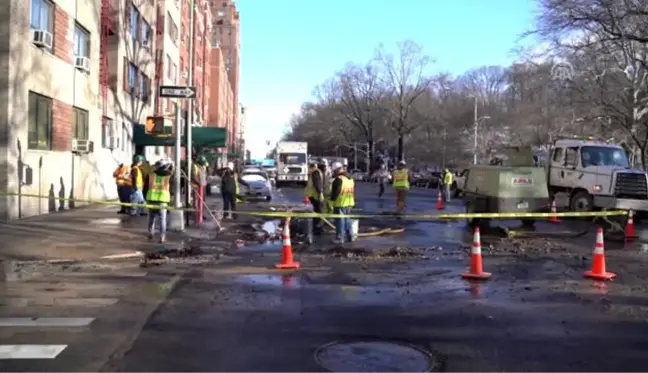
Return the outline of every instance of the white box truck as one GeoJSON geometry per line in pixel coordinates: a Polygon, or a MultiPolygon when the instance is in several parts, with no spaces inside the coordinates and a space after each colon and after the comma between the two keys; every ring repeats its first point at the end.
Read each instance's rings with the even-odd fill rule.
{"type": "Polygon", "coordinates": [[[296,183],[305,186],[308,181],[308,146],[307,142],[281,141],[277,143],[276,152],[276,167],[277,171],[276,182],[277,187],[284,185],[296,183]]]}

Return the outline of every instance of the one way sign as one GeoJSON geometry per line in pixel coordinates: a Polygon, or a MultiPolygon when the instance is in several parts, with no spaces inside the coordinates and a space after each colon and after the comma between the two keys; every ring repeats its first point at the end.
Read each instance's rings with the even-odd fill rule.
{"type": "Polygon", "coordinates": [[[193,86],[160,86],[159,96],[166,98],[194,98],[196,95],[196,88],[193,86]]]}

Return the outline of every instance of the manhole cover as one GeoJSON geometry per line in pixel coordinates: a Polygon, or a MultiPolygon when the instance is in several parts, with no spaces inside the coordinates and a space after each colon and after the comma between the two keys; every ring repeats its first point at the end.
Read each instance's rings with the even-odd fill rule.
{"type": "Polygon", "coordinates": [[[316,362],[323,368],[332,372],[428,372],[432,370],[434,361],[430,353],[411,345],[380,341],[361,341],[359,342],[334,342],[320,347],[315,354],[316,362]]]}

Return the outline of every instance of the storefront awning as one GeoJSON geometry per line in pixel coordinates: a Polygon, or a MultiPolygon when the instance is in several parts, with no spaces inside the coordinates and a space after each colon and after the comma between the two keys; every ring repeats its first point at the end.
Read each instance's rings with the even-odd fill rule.
{"type": "MultiPolygon", "coordinates": [[[[192,127],[192,146],[215,148],[222,148],[226,147],[227,139],[227,132],[224,128],[210,127],[192,127]]],[[[133,138],[136,146],[175,146],[175,137],[158,137],[146,134],[145,126],[140,124],[135,124],[133,127],[133,138]]],[[[184,136],[182,142],[184,147],[185,142],[184,136]]]]}

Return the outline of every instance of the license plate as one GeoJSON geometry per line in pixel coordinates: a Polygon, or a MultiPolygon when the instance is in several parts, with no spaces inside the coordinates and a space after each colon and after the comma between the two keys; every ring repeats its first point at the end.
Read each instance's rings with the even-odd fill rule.
{"type": "Polygon", "coordinates": [[[529,206],[528,202],[520,202],[518,203],[517,204],[517,209],[528,209],[529,207],[529,206]]]}

